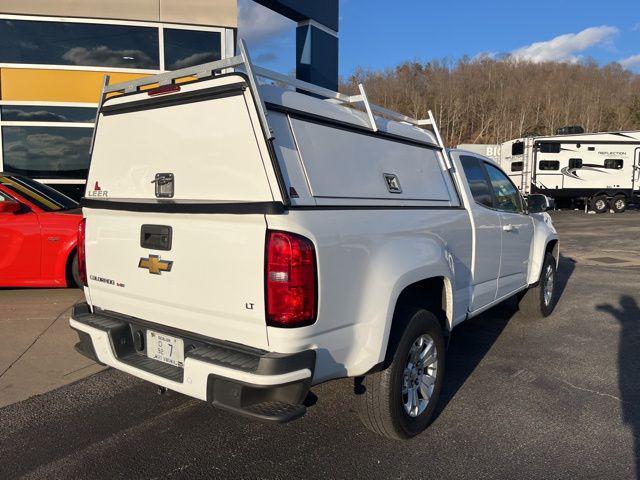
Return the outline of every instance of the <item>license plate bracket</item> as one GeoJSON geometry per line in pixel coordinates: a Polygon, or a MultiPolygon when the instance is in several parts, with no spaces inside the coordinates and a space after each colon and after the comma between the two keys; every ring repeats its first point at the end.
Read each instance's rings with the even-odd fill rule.
{"type": "Polygon", "coordinates": [[[180,338],[151,330],[147,330],[146,334],[147,352],[147,357],[184,369],[184,341],[180,338]]]}

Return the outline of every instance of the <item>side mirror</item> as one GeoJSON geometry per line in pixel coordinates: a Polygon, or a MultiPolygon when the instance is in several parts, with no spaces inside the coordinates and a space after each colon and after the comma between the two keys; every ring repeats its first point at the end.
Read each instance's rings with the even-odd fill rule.
{"type": "Polygon", "coordinates": [[[14,213],[18,212],[21,208],[21,204],[19,202],[12,200],[7,200],[5,201],[0,201],[0,213],[14,213]]]}
{"type": "Polygon", "coordinates": [[[529,213],[541,213],[547,211],[551,207],[551,203],[550,198],[546,196],[541,194],[532,194],[527,198],[528,209],[529,213]]]}

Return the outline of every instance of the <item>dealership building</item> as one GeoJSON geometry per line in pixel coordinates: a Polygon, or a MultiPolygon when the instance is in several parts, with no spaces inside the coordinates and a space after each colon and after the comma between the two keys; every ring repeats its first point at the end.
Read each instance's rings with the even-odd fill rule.
{"type": "MultiPolygon", "coordinates": [[[[0,171],[21,174],[37,179],[77,198],[83,191],[89,160],[89,149],[97,105],[105,74],[109,75],[111,84],[143,76],[220,59],[234,54],[237,19],[237,0],[1,0],[0,5],[0,171]]],[[[123,138],[122,142],[135,142],[135,138],[123,138]]]]}

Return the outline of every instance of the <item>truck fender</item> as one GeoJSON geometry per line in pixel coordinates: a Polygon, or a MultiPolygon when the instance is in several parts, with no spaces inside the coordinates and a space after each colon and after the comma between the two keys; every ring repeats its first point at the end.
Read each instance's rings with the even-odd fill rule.
{"type": "Polygon", "coordinates": [[[527,280],[528,285],[533,285],[539,281],[545,256],[548,248],[551,248],[551,252],[556,261],[556,267],[559,262],[559,245],[557,233],[552,223],[549,215],[545,212],[531,215],[534,221],[534,237],[531,245],[530,258],[527,280]]]}
{"type": "Polygon", "coordinates": [[[367,353],[369,368],[384,361],[398,299],[403,291],[409,286],[422,281],[437,278],[443,281],[446,298],[443,306],[446,313],[447,331],[452,327],[454,315],[455,270],[456,264],[446,245],[435,236],[413,240],[407,239],[403,241],[394,240],[394,245],[379,252],[371,263],[376,270],[367,276],[368,280],[363,287],[363,294],[361,298],[370,300],[362,311],[362,318],[377,319],[378,324],[369,329],[369,334],[362,350],[367,353]]]}

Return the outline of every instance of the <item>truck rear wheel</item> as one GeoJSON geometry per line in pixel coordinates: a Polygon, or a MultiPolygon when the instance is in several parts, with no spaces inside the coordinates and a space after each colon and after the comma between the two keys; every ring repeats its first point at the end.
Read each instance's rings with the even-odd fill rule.
{"type": "Polygon", "coordinates": [[[365,426],[374,432],[392,439],[405,439],[410,438],[422,432],[432,420],[442,386],[444,376],[445,358],[445,343],[441,327],[436,317],[431,313],[422,309],[413,309],[402,314],[407,326],[400,339],[390,364],[385,370],[366,376],[359,385],[358,406],[358,413],[365,426]]]}
{"type": "Polygon", "coordinates": [[[612,210],[616,213],[621,213],[625,211],[627,207],[627,200],[626,196],[622,195],[616,195],[611,201],[610,206],[612,210]]]}
{"type": "Polygon", "coordinates": [[[597,213],[603,213],[607,212],[608,208],[608,204],[607,197],[603,195],[597,195],[592,197],[590,201],[590,205],[591,209],[597,213]]]}
{"type": "Polygon", "coordinates": [[[527,316],[537,318],[541,318],[549,316],[552,312],[555,306],[556,298],[556,262],[554,257],[550,253],[546,253],[539,281],[535,287],[530,287],[524,294],[520,300],[519,305],[519,309],[527,316]]]}

